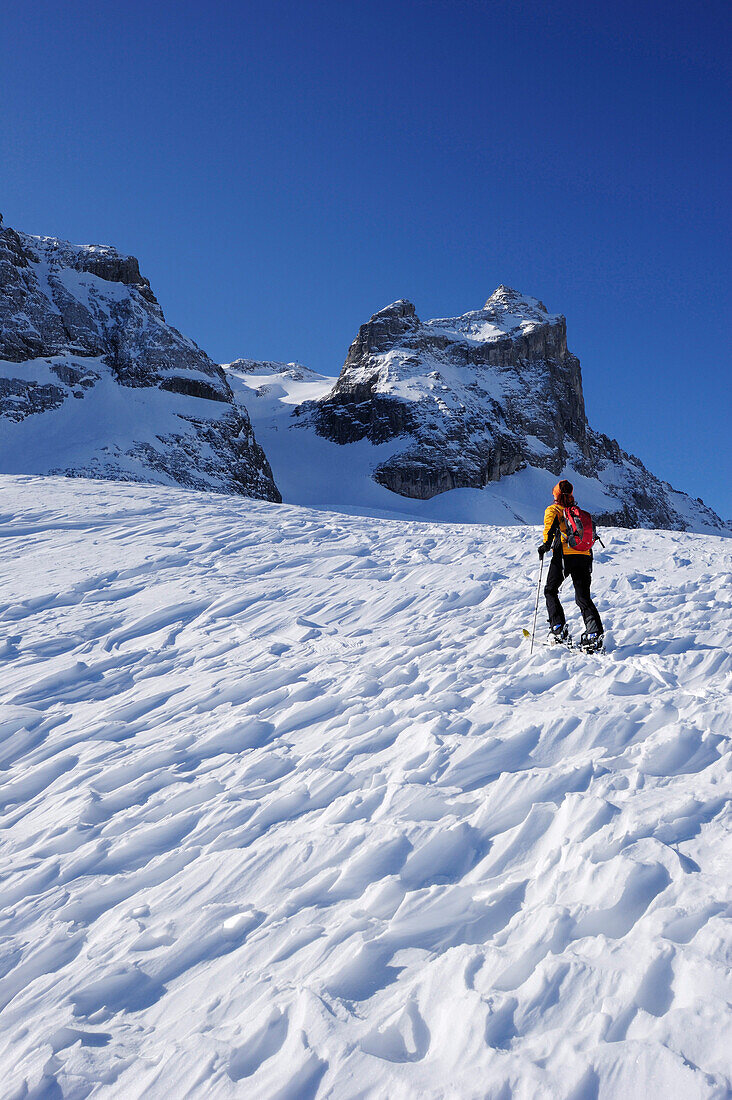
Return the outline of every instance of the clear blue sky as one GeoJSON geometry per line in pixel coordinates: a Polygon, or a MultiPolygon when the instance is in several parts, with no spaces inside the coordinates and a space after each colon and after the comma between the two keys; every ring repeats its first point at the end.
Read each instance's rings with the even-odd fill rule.
{"type": "Polygon", "coordinates": [[[726,2],[447,2],[175,2],[36,0],[4,7],[2,20],[0,209],[9,225],[82,243],[110,243],[137,255],[169,319],[221,362],[240,356],[300,361],[324,373],[337,374],[359,325],[390,300],[407,296],[422,317],[453,315],[478,307],[502,281],[567,315],[570,346],[582,361],[589,421],[641,457],[653,471],[732,516],[730,372],[730,4],[726,2]]]}

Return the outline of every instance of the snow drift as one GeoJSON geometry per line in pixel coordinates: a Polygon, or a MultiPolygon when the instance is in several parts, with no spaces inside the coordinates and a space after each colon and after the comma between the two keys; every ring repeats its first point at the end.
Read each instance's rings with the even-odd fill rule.
{"type": "Polygon", "coordinates": [[[731,1085],[729,698],[732,681],[729,541],[680,533],[613,530],[595,566],[595,594],[614,641],[604,659],[542,648],[531,657],[520,633],[533,613],[537,530],[368,519],[154,486],[4,476],[0,520],[1,852],[3,872],[0,1047],[6,1096],[168,1096],[556,1098],[727,1098],[731,1085]]]}

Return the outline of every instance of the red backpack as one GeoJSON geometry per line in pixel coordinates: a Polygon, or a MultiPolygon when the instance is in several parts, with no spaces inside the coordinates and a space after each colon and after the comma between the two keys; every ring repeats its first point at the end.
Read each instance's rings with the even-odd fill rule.
{"type": "Polygon", "coordinates": [[[567,543],[570,548],[579,552],[587,552],[591,550],[594,542],[593,523],[591,515],[582,509],[575,503],[563,509],[567,532],[567,543]]]}

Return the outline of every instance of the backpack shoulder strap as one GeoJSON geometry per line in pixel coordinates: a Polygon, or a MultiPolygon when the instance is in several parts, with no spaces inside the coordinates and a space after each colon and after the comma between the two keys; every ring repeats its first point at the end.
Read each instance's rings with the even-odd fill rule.
{"type": "Polygon", "coordinates": [[[545,544],[548,547],[554,547],[558,538],[561,543],[561,530],[559,520],[559,516],[557,513],[553,520],[545,544]]]}

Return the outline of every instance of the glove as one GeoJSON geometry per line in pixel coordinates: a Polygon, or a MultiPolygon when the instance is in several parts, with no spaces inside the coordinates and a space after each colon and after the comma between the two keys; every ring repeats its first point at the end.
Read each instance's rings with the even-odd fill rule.
{"type": "Polygon", "coordinates": [[[538,552],[539,558],[543,560],[543,558],[547,550],[547,547],[545,543],[542,543],[538,548],[538,552]]]}

